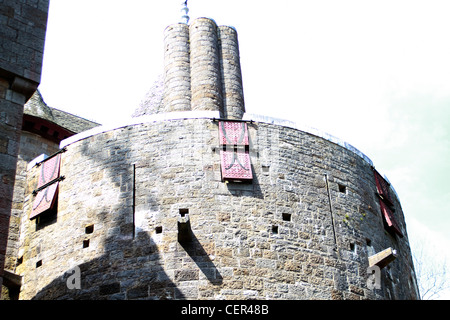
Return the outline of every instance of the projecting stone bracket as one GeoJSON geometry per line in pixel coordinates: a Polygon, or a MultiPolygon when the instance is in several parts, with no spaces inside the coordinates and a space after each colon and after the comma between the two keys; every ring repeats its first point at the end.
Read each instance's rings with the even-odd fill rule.
{"type": "Polygon", "coordinates": [[[3,278],[3,285],[8,288],[9,292],[9,298],[12,300],[16,300],[18,299],[22,283],[22,276],[16,274],[12,271],[4,269],[3,278]]]}
{"type": "Polygon", "coordinates": [[[395,250],[390,247],[376,254],[369,257],[369,267],[377,266],[381,269],[383,268],[396,259],[397,255],[397,254],[396,250],[395,250]]]}
{"type": "Polygon", "coordinates": [[[5,269],[4,268],[4,272],[3,285],[4,285],[8,287],[20,287],[22,284],[22,276],[19,275],[14,273],[15,272],[5,269]]]}
{"type": "Polygon", "coordinates": [[[185,214],[183,215],[178,217],[178,223],[177,221],[178,227],[178,240],[180,243],[184,242],[188,242],[192,240],[192,235],[191,237],[192,232],[190,223],[189,214],[185,214]]]}

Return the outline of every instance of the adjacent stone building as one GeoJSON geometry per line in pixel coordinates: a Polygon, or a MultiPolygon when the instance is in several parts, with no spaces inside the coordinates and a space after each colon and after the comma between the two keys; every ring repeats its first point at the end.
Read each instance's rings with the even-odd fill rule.
{"type": "Polygon", "coordinates": [[[46,156],[58,152],[61,141],[80,132],[99,126],[99,124],[48,106],[43,99],[38,89],[24,106],[22,129],[20,135],[20,140],[13,195],[7,246],[6,251],[5,272],[6,284],[3,289],[10,294],[13,298],[20,285],[20,278],[14,271],[19,253],[19,233],[21,220],[23,216],[23,206],[27,192],[27,178],[28,166],[37,158],[43,160],[46,156]]]}
{"type": "Polygon", "coordinates": [[[8,239],[10,214],[13,207],[13,192],[14,188],[23,112],[25,102],[31,97],[36,90],[40,82],[49,2],[48,0],[0,0],[0,7],[0,286],[4,282],[4,266],[8,239]]]}
{"type": "Polygon", "coordinates": [[[15,244],[10,256],[12,272],[20,279],[19,299],[419,299],[403,211],[395,191],[364,154],[339,139],[288,121],[245,113],[237,33],[235,29],[218,25],[211,19],[199,18],[188,24],[182,23],[169,26],[165,31],[164,75],[132,120],[115,127],[97,126],[62,140],[56,149],[27,163],[21,211],[18,215],[15,244]]]}

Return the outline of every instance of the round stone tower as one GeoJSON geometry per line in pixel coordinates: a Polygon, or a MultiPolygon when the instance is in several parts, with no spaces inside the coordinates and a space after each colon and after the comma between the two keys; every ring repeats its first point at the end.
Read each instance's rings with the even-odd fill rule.
{"type": "Polygon", "coordinates": [[[98,127],[61,141],[59,152],[30,167],[27,173],[27,188],[20,232],[20,241],[15,272],[22,276],[21,299],[364,299],[418,299],[416,280],[402,208],[394,190],[365,155],[341,140],[287,121],[245,114],[237,34],[232,27],[217,27],[213,19],[199,18],[190,23],[170,26],[165,31],[165,68],[163,99],[158,112],[140,117],[116,127],[98,127]]]}

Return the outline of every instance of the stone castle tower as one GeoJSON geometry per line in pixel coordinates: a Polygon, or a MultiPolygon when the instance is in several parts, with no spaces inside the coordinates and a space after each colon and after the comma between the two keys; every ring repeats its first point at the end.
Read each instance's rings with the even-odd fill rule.
{"type": "Polygon", "coordinates": [[[2,0],[0,4],[0,286],[8,284],[5,274],[4,268],[7,257],[7,246],[10,241],[10,225],[11,212],[15,210],[13,198],[15,186],[15,179],[24,109],[24,105],[30,98],[36,90],[40,82],[49,2],[48,0],[25,0],[21,1],[7,0],[2,0]]]}
{"type": "Polygon", "coordinates": [[[403,212],[395,191],[365,155],[346,143],[322,133],[300,128],[294,123],[245,113],[237,33],[235,29],[217,25],[212,19],[200,18],[189,23],[178,23],[165,28],[165,70],[162,94],[147,114],[117,127],[96,127],[62,140],[58,151],[48,156],[41,156],[28,163],[22,213],[18,227],[9,231],[16,234],[17,241],[12,272],[20,279],[19,299],[415,299],[419,298],[403,212]]]}

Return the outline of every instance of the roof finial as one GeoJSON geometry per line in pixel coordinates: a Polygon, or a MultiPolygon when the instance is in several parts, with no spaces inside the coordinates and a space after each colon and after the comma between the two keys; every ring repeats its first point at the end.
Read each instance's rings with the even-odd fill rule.
{"type": "Polygon", "coordinates": [[[181,12],[183,13],[181,19],[181,23],[189,24],[188,23],[190,19],[190,18],[188,14],[189,10],[187,5],[188,1],[189,0],[186,0],[182,2],[182,7],[181,12]]]}

